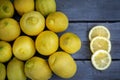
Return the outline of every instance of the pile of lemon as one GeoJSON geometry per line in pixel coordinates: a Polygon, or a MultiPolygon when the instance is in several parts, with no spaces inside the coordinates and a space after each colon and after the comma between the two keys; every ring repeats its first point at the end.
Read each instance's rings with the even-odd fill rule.
{"type": "Polygon", "coordinates": [[[51,78],[52,77],[52,73],[54,73],[62,78],[70,78],[75,75],[77,68],[77,66],[74,60],[70,54],[73,54],[80,50],[81,46],[81,41],[79,37],[75,34],[71,32],[67,32],[63,34],[59,37],[57,33],[65,31],[68,27],[69,26],[69,22],[67,17],[63,12],[57,11],[56,10],[56,4],[55,0],[14,0],[13,3],[9,0],[0,0],[0,80],[5,80],[7,74],[7,76],[8,80],[25,80],[28,78],[27,77],[33,80],[47,80],[51,78]],[[15,11],[21,16],[19,21],[15,20],[13,16],[15,12],[15,11]],[[46,60],[38,56],[34,55],[38,53],[42,55],[47,56],[48,56],[48,60],[46,60]],[[59,51],[58,50],[59,46],[63,50],[59,51]],[[6,64],[7,66],[3,65],[6,64]]]}
{"type": "Polygon", "coordinates": [[[91,60],[94,67],[98,70],[104,70],[108,68],[110,66],[111,62],[111,54],[110,56],[111,46],[110,35],[110,31],[104,26],[99,25],[94,27],[90,30],[89,34],[90,46],[91,53],[92,52],[93,53],[92,56],[91,60]]]}

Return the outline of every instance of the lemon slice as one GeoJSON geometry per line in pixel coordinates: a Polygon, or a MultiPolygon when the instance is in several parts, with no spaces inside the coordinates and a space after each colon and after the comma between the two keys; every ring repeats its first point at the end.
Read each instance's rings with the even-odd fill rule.
{"type": "Polygon", "coordinates": [[[98,70],[104,70],[108,68],[110,66],[111,62],[111,56],[107,51],[103,50],[99,50],[95,52],[92,56],[91,60],[94,67],[98,70]]]}
{"type": "Polygon", "coordinates": [[[102,50],[100,49],[105,50],[108,52],[112,51],[111,50],[111,44],[110,40],[104,37],[102,37],[98,36],[98,37],[93,38],[91,42],[90,43],[90,48],[92,52],[93,53],[97,51],[98,50],[102,50]]]}
{"type": "Polygon", "coordinates": [[[110,39],[110,33],[108,29],[104,26],[96,26],[92,28],[89,33],[89,38],[90,42],[94,37],[100,36],[104,37],[108,39],[110,39]]]}

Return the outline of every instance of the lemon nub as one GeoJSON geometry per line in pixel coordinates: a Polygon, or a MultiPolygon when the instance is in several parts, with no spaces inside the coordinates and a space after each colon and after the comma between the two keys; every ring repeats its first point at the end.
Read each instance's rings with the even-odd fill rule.
{"type": "Polygon", "coordinates": [[[9,12],[9,7],[7,6],[3,6],[3,11],[5,12],[9,12]]]}
{"type": "Polygon", "coordinates": [[[38,18],[34,17],[30,17],[26,20],[27,22],[27,23],[32,25],[33,23],[33,25],[38,23],[38,18]]]}
{"type": "Polygon", "coordinates": [[[51,20],[49,21],[50,25],[54,25],[55,23],[55,21],[53,20],[51,20]]]}

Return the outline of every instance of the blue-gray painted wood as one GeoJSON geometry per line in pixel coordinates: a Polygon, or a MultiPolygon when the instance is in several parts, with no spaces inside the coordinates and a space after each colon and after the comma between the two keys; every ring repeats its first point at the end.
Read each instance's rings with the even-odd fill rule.
{"type": "Polygon", "coordinates": [[[68,32],[72,32],[79,36],[80,40],[81,38],[82,44],[81,49],[79,51],[72,55],[74,58],[75,59],[89,59],[91,58],[91,54],[93,53],[91,53],[89,45],[90,45],[90,42],[88,38],[88,35],[91,28],[97,25],[101,25],[105,26],[109,29],[111,36],[110,40],[112,45],[111,51],[110,54],[112,55],[112,59],[120,59],[120,32],[119,34],[120,30],[120,22],[116,22],[118,23],[69,23],[69,28],[65,31],[61,33],[59,33],[59,37],[60,36],[65,33],[68,32]]]}
{"type": "Polygon", "coordinates": [[[116,20],[120,20],[120,0],[56,0],[57,4],[57,10],[61,11],[67,14],[65,15],[68,15],[69,19],[73,21],[79,21],[77,20],[82,21],[107,21],[105,20],[111,21],[116,20]]]}

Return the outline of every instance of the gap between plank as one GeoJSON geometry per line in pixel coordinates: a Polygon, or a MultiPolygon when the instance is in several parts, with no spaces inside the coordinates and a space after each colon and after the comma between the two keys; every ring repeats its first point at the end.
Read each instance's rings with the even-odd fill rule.
{"type": "Polygon", "coordinates": [[[88,21],[79,21],[75,20],[73,21],[69,21],[69,23],[115,23],[120,22],[120,20],[110,21],[112,20],[108,21],[110,20],[105,21],[107,20],[103,21],[90,21],[92,20],[88,21]]]}
{"type": "MultiPolygon", "coordinates": [[[[73,59],[76,61],[91,61],[91,59],[73,59]]],[[[120,59],[112,59],[112,61],[120,61],[120,59]]]]}

